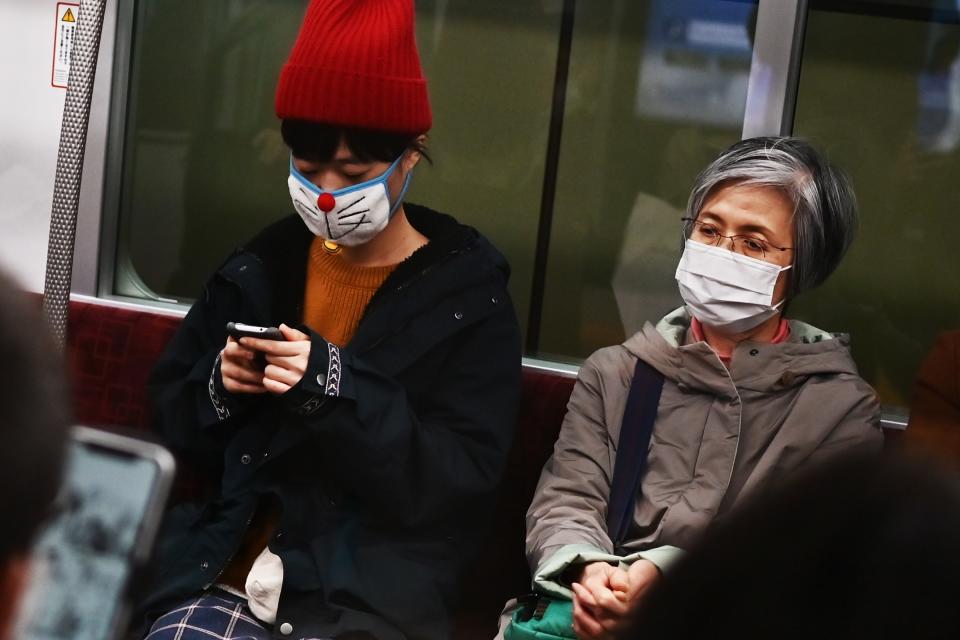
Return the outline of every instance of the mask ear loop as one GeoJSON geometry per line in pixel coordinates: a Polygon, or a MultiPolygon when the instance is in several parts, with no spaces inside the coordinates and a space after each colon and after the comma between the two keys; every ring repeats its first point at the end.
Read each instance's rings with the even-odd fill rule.
{"type": "MultiPolygon", "coordinates": [[[[391,207],[388,215],[392,217],[397,209],[398,209],[403,200],[412,180],[413,168],[407,174],[400,192],[391,207]]],[[[399,157],[397,163],[400,160],[399,157]]]]}
{"type": "MultiPolygon", "coordinates": [[[[781,301],[771,306],[771,309],[781,311],[785,304],[787,300],[786,294],[781,301]]],[[[793,269],[793,264],[781,267],[779,273],[793,269]]]]}
{"type": "Polygon", "coordinates": [[[306,188],[312,192],[318,194],[322,192],[321,190],[298,171],[295,165],[293,156],[291,151],[289,162],[289,168],[291,176],[292,176],[306,188]]]}

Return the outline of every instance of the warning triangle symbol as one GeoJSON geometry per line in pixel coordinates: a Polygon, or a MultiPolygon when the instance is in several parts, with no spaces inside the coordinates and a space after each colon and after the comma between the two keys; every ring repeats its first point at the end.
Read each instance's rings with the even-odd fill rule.
{"type": "Polygon", "coordinates": [[[63,22],[67,22],[72,23],[76,22],[72,9],[68,8],[62,19],[63,22]]]}

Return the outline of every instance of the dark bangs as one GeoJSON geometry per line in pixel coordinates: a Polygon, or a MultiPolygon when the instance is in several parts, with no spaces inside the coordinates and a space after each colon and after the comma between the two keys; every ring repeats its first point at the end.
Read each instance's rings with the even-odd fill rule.
{"type": "Polygon", "coordinates": [[[413,149],[419,152],[429,161],[425,146],[417,141],[418,135],[402,134],[339,126],[307,121],[284,119],[281,125],[281,134],[284,141],[291,150],[294,156],[312,162],[327,162],[333,158],[342,135],[352,153],[362,162],[394,162],[406,149],[413,149]]]}

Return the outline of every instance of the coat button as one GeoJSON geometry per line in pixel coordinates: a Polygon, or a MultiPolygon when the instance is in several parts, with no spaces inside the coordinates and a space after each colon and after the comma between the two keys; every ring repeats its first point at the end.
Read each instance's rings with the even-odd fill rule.
{"type": "Polygon", "coordinates": [[[288,635],[292,634],[293,630],[293,626],[288,622],[284,622],[279,626],[280,633],[284,635],[288,635]]]}
{"type": "Polygon", "coordinates": [[[453,314],[453,317],[457,320],[462,320],[464,316],[462,312],[458,311],[453,314]]]}
{"type": "Polygon", "coordinates": [[[326,386],[327,379],[325,374],[323,373],[318,373],[316,377],[316,381],[318,385],[322,388],[326,386]]]}
{"type": "Polygon", "coordinates": [[[497,297],[492,297],[491,299],[491,303],[495,305],[498,304],[499,301],[497,297]]]}
{"type": "Polygon", "coordinates": [[[756,356],[760,353],[758,349],[751,349],[749,353],[752,356],[756,356]]]}
{"type": "Polygon", "coordinates": [[[240,459],[241,464],[246,465],[251,464],[249,463],[253,460],[252,459],[251,455],[247,454],[243,454],[240,459]]]}
{"type": "Polygon", "coordinates": [[[209,564],[207,561],[203,561],[200,563],[200,567],[201,571],[205,571],[209,568],[209,564]]]}
{"type": "Polygon", "coordinates": [[[796,375],[792,372],[788,371],[783,374],[781,378],[781,383],[788,386],[792,385],[796,379],[796,375]]]}

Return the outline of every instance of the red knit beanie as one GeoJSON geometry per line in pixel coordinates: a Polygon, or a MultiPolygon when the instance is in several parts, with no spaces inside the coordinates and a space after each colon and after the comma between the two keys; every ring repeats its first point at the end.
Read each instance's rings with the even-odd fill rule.
{"type": "Polygon", "coordinates": [[[415,41],[413,0],[312,0],[292,52],[280,75],[275,104],[277,116],[283,119],[296,119],[397,133],[419,134],[430,130],[432,120],[426,83],[423,76],[415,41]]]}

